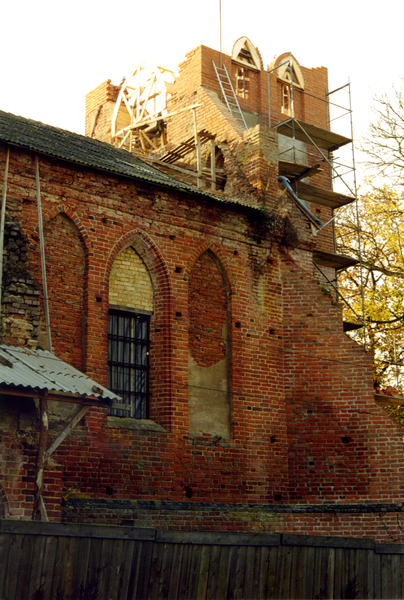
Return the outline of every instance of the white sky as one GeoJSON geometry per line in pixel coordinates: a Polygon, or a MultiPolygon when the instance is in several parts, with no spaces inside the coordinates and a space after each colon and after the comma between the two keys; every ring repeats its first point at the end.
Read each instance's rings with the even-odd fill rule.
{"type": "MultiPolygon", "coordinates": [[[[118,84],[124,75],[130,74],[138,62],[145,60],[175,69],[189,50],[201,44],[219,49],[219,0],[196,2],[192,0],[143,0],[71,0],[67,3],[45,0],[21,0],[17,2],[4,2],[1,9],[2,17],[0,80],[0,109],[84,134],[84,95],[107,78],[118,84]]],[[[258,48],[266,65],[277,55],[291,50],[301,65],[308,67],[325,66],[329,69],[330,90],[351,81],[355,138],[367,127],[373,94],[391,90],[392,83],[399,82],[402,57],[402,19],[404,11],[397,0],[385,0],[382,4],[351,0],[328,3],[323,0],[290,0],[284,3],[259,0],[222,0],[222,49],[231,48],[236,39],[246,34],[258,48]]]]}

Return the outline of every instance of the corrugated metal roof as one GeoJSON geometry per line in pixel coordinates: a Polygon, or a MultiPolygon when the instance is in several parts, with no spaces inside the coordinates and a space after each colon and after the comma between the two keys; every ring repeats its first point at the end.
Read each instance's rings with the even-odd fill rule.
{"type": "Polygon", "coordinates": [[[244,206],[251,209],[255,207],[245,205],[226,197],[217,196],[206,190],[202,190],[167,174],[126,150],[117,148],[107,143],[61,129],[6,112],[0,110],[0,141],[43,153],[50,156],[117,174],[148,181],[160,185],[166,186],[228,204],[244,206]]]}
{"type": "Polygon", "coordinates": [[[0,345],[0,387],[4,392],[8,389],[20,389],[26,392],[49,393],[65,394],[67,396],[75,395],[81,398],[97,398],[104,400],[110,400],[119,401],[121,398],[76,369],[47,351],[0,345]]]}

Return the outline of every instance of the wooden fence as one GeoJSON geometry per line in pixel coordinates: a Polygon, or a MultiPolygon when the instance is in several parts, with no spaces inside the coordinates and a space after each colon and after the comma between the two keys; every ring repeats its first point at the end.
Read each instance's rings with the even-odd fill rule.
{"type": "Polygon", "coordinates": [[[0,600],[53,600],[204,599],[328,598],[404,598],[404,544],[376,544],[371,540],[313,536],[166,531],[97,525],[65,524],[0,520],[0,600]]]}

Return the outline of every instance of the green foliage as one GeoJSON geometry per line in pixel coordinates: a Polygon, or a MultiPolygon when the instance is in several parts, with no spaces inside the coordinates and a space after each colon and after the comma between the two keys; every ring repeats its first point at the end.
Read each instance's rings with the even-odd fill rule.
{"type": "MultiPolygon", "coordinates": [[[[355,210],[354,204],[346,210],[336,228],[338,253],[361,259],[364,291],[365,314],[368,334],[367,342],[375,354],[375,382],[378,387],[395,386],[402,394],[404,390],[404,368],[391,363],[403,363],[404,353],[404,196],[387,186],[372,189],[358,200],[360,223],[361,253],[359,249],[355,210]]],[[[339,282],[341,293],[347,298],[357,314],[362,314],[361,283],[361,270],[359,265],[348,269],[340,275],[339,282]]],[[[345,318],[351,321],[357,319],[345,308],[345,318]]],[[[356,338],[359,342],[363,341],[361,334],[355,333],[356,338]]]]}

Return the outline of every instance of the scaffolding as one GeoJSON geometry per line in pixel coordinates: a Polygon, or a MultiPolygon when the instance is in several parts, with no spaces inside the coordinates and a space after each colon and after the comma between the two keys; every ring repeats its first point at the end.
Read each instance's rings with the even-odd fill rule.
{"type": "Polygon", "coordinates": [[[344,329],[362,337],[365,348],[367,344],[359,217],[355,160],[353,138],[353,126],[350,82],[325,94],[323,98],[307,92],[298,81],[297,66],[291,53],[288,58],[272,68],[268,67],[267,73],[269,124],[276,129],[281,136],[279,156],[279,176],[288,179],[296,194],[301,201],[325,206],[331,209],[331,218],[312,234],[316,237],[328,227],[333,227],[332,239],[335,239],[334,232],[335,223],[343,214],[347,207],[353,205],[355,209],[357,242],[359,260],[336,254],[335,243],[333,253],[316,250],[313,253],[313,264],[327,285],[334,289],[337,299],[343,301],[353,316],[352,320],[344,321],[344,329]],[[322,128],[305,122],[295,117],[295,102],[296,94],[308,95],[316,101],[324,103],[327,120],[327,128],[322,128]],[[360,275],[360,299],[361,311],[355,311],[352,306],[352,294],[346,297],[345,291],[338,286],[338,279],[329,275],[328,269],[343,270],[353,266],[358,266],[360,275]],[[287,118],[271,124],[271,75],[278,72],[282,68],[284,82],[282,90],[283,113],[287,118]],[[323,171],[324,165],[329,172],[330,186],[329,190],[308,183],[308,179],[323,171]],[[338,121],[344,134],[331,131],[331,124],[338,121]],[[339,99],[342,93],[348,93],[348,107],[339,99]]]}

